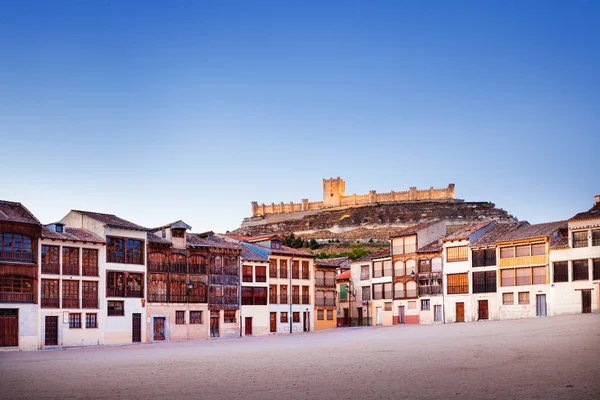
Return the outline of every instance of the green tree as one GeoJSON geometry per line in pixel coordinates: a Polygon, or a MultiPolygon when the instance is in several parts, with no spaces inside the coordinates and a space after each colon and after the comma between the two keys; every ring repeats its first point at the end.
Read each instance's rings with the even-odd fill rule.
{"type": "Polygon", "coordinates": [[[314,238],[310,240],[309,244],[309,248],[313,250],[317,249],[319,246],[316,240],[314,238]]]}

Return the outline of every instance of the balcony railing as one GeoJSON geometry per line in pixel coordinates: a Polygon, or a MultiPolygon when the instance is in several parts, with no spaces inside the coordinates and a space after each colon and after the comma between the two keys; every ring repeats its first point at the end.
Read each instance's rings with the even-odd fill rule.
{"type": "Polygon", "coordinates": [[[238,297],[236,296],[223,296],[223,304],[238,304],[238,297]]]}
{"type": "Polygon", "coordinates": [[[152,294],[148,293],[148,302],[157,303],[166,303],[167,301],[167,294],[152,294]]]}
{"type": "Polygon", "coordinates": [[[318,306],[335,306],[335,298],[317,298],[315,301],[315,305],[318,306]]]}
{"type": "Polygon", "coordinates": [[[149,261],[148,264],[148,270],[151,272],[161,272],[165,273],[169,271],[169,264],[166,262],[157,262],[149,261]]]}
{"type": "Polygon", "coordinates": [[[280,294],[279,297],[279,304],[288,304],[288,295],[286,294],[280,294]]]}
{"type": "Polygon", "coordinates": [[[0,292],[0,303],[34,303],[34,294],[31,292],[0,292]]]}
{"type": "Polygon", "coordinates": [[[336,286],[335,279],[330,279],[332,278],[327,279],[323,278],[317,278],[316,282],[316,286],[333,287],[335,287],[336,286]]]}
{"type": "Polygon", "coordinates": [[[84,299],[86,298],[82,299],[82,308],[85,308],[98,309],[98,299],[84,299]]]}
{"type": "Polygon", "coordinates": [[[207,273],[207,267],[206,265],[198,264],[188,264],[189,272],[191,274],[199,274],[206,275],[207,273]]]}
{"type": "Polygon", "coordinates": [[[62,274],[65,275],[79,275],[79,265],[75,265],[63,264],[62,269],[62,274]]]}
{"type": "Polygon", "coordinates": [[[107,288],[107,289],[106,293],[107,297],[125,297],[125,292],[124,288],[107,288]]]}
{"type": "Polygon", "coordinates": [[[131,254],[125,257],[125,255],[108,252],[106,261],[112,263],[119,263],[134,264],[143,265],[143,254],[131,254]]]}
{"type": "Polygon", "coordinates": [[[586,247],[588,246],[588,240],[587,238],[584,240],[574,240],[573,243],[573,248],[577,248],[586,247]]]}
{"type": "MultiPolygon", "coordinates": [[[[417,297],[417,289],[409,289],[411,290],[400,291],[396,291],[394,294],[394,299],[415,298],[417,297]]],[[[386,294],[383,299],[388,299],[392,298],[390,294],[386,294]]]]}
{"type": "Polygon", "coordinates": [[[277,268],[270,268],[269,270],[269,274],[270,278],[277,278],[278,274],[277,276],[277,270],[278,272],[277,268]]]}
{"type": "Polygon", "coordinates": [[[0,261],[14,262],[31,263],[35,263],[34,253],[30,252],[22,252],[16,251],[18,252],[8,251],[0,251],[0,261]]]}
{"type": "Polygon", "coordinates": [[[185,262],[178,262],[176,263],[170,263],[170,267],[169,269],[171,273],[186,273],[188,272],[187,263],[185,262]]]}
{"type": "Polygon", "coordinates": [[[300,279],[300,277],[299,270],[296,270],[292,269],[292,279],[300,279]]]}
{"type": "Polygon", "coordinates": [[[242,305],[267,305],[267,298],[265,297],[255,297],[249,296],[251,297],[242,297],[242,305]]]}
{"type": "Polygon", "coordinates": [[[63,298],[62,301],[62,308],[79,308],[79,299],[63,298]]]}
{"type": "Polygon", "coordinates": [[[42,298],[41,301],[41,307],[44,308],[59,308],[59,298],[42,298]]]}
{"type": "Polygon", "coordinates": [[[466,285],[448,285],[448,294],[468,294],[469,290],[469,286],[468,284],[466,285]]]}
{"type": "Polygon", "coordinates": [[[308,270],[307,269],[303,269],[302,272],[301,279],[308,280],[310,279],[310,274],[308,270]]]}
{"type": "Polygon", "coordinates": [[[56,264],[42,264],[42,273],[49,274],[54,274],[59,275],[60,273],[60,266],[57,262],[56,264]]]}
{"type": "MultiPolygon", "coordinates": [[[[206,303],[207,299],[206,295],[171,294],[168,296],[165,294],[148,294],[148,302],[159,302],[182,303],[206,303]]],[[[216,304],[221,304],[220,302],[216,304]]]]}
{"type": "Polygon", "coordinates": [[[437,295],[442,294],[444,288],[440,285],[425,285],[423,286],[419,286],[418,290],[420,296],[427,295],[437,295]]]}
{"type": "Polygon", "coordinates": [[[302,295],[302,304],[310,304],[310,296],[308,295],[302,295]]]}
{"type": "Polygon", "coordinates": [[[82,275],[85,276],[95,276],[95,277],[99,276],[98,273],[98,267],[96,266],[83,266],[82,269],[82,275]]]}
{"type": "Polygon", "coordinates": [[[292,294],[292,304],[300,304],[300,295],[298,295],[292,294]]]}

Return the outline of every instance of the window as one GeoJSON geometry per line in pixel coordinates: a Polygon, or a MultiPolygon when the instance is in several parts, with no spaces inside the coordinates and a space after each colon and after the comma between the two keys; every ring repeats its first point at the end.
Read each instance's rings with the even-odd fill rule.
{"type": "Polygon", "coordinates": [[[309,262],[307,261],[302,261],[302,279],[310,279],[309,262]]]}
{"type": "Polygon", "coordinates": [[[564,261],[565,262],[557,262],[553,263],[553,281],[556,282],[568,282],[568,262],[564,261]]]}
{"type": "Polygon", "coordinates": [[[288,321],[288,313],[286,312],[281,312],[280,315],[280,322],[283,323],[287,323],[288,321]]]}
{"type": "Polygon", "coordinates": [[[59,246],[54,246],[42,245],[42,273],[55,274],[60,274],[59,253],[59,246]]]}
{"type": "Polygon", "coordinates": [[[95,309],[99,308],[98,305],[98,281],[82,281],[82,308],[91,308],[95,309]]]}
{"type": "Polygon", "coordinates": [[[546,284],[546,267],[533,267],[532,270],[532,283],[535,284],[546,284]]]}
{"type": "Polygon", "coordinates": [[[242,287],[242,305],[267,305],[267,288],[263,287],[242,287]]]}
{"type": "Polygon", "coordinates": [[[269,303],[272,304],[277,304],[277,285],[270,285],[269,288],[269,303]]]}
{"type": "Polygon", "coordinates": [[[592,246],[600,246],[600,229],[595,229],[593,230],[592,231],[592,246]]]}
{"type": "Polygon", "coordinates": [[[277,273],[277,260],[272,259],[270,260],[269,269],[269,274],[270,278],[277,278],[278,274],[277,273]]]}
{"type": "Polygon", "coordinates": [[[52,280],[42,279],[41,284],[41,308],[59,308],[59,280],[52,280]]]}
{"type": "Polygon", "coordinates": [[[107,291],[106,295],[109,297],[125,297],[124,282],[124,273],[117,271],[107,271],[107,291]]]}
{"type": "Polygon", "coordinates": [[[416,265],[416,261],[412,259],[410,259],[406,261],[406,275],[408,276],[412,276],[412,274],[416,272],[415,269],[416,265]]]}
{"type": "Polygon", "coordinates": [[[597,259],[593,260],[593,279],[596,280],[600,280],[600,259],[597,259]]]}
{"type": "Polygon", "coordinates": [[[310,293],[310,287],[308,286],[303,286],[302,289],[302,304],[310,304],[310,296],[309,291],[310,293]]]}
{"type": "Polygon", "coordinates": [[[317,310],[317,319],[320,320],[324,320],[324,311],[322,310],[317,310]]]}
{"type": "Polygon", "coordinates": [[[396,255],[399,254],[404,254],[404,238],[400,237],[402,238],[393,238],[392,241],[392,254],[396,255]]]}
{"type": "Polygon", "coordinates": [[[190,324],[203,324],[202,311],[190,311],[190,324]]]}
{"type": "Polygon", "coordinates": [[[271,248],[274,249],[281,249],[282,243],[280,241],[276,241],[272,240],[271,243],[271,248]]]}
{"type": "Polygon", "coordinates": [[[469,293],[469,288],[468,273],[461,273],[457,274],[447,274],[447,294],[462,294],[469,293]]]}
{"type": "Polygon", "coordinates": [[[56,224],[55,227],[55,231],[58,233],[63,233],[63,225],[61,224],[56,224]]]}
{"type": "Polygon", "coordinates": [[[503,298],[503,305],[510,305],[514,304],[514,293],[503,293],[502,300],[503,298]]]}
{"type": "Polygon", "coordinates": [[[255,281],[258,282],[267,282],[266,270],[266,266],[256,266],[255,269],[255,281]]]}
{"type": "Polygon", "coordinates": [[[62,269],[63,267],[62,274],[65,275],[79,275],[79,248],[66,247],[62,247],[62,269]]]}
{"type": "Polygon", "coordinates": [[[82,275],[87,276],[98,276],[98,249],[87,249],[83,248],[82,251],[82,275]]]}
{"type": "Polygon", "coordinates": [[[327,310],[327,320],[333,320],[333,311],[331,310],[327,310]]]}
{"type": "Polygon", "coordinates": [[[288,286],[286,285],[280,285],[279,291],[280,293],[280,300],[279,304],[287,304],[288,302],[288,286]]]}
{"type": "Polygon", "coordinates": [[[417,297],[418,295],[417,287],[417,283],[414,281],[410,281],[406,282],[406,288],[405,286],[406,292],[406,297],[408,298],[417,297]]]}
{"type": "Polygon", "coordinates": [[[529,256],[531,255],[530,250],[530,245],[519,245],[521,246],[516,246],[516,251],[515,249],[516,257],[524,257],[529,256]]]}
{"type": "Polygon", "coordinates": [[[577,248],[586,247],[588,246],[588,235],[587,231],[581,231],[577,232],[573,232],[573,248],[577,248]]]}
{"type": "Polygon", "coordinates": [[[445,250],[447,250],[447,262],[452,262],[467,261],[468,259],[468,246],[457,246],[455,247],[449,247],[445,250]]]}
{"type": "Polygon", "coordinates": [[[485,293],[496,292],[496,271],[483,271],[479,272],[473,272],[473,293],[485,293]]]}
{"type": "Polygon", "coordinates": [[[107,315],[110,316],[124,316],[124,302],[122,301],[108,301],[107,304],[107,315]]]}
{"type": "Polygon", "coordinates": [[[107,237],[107,243],[106,247],[107,255],[107,262],[133,264],[144,264],[144,240],[119,238],[115,237],[107,237]]]}
{"type": "Polygon", "coordinates": [[[586,260],[576,260],[572,262],[573,281],[582,280],[588,280],[589,278],[588,261],[586,260]]]}
{"type": "Polygon", "coordinates": [[[129,297],[144,298],[143,288],[144,280],[142,273],[127,273],[126,276],[126,283],[127,281],[125,297],[129,297]]]}
{"type": "Polygon", "coordinates": [[[416,309],[416,301],[409,301],[408,304],[408,309],[416,309]]]}
{"type": "Polygon", "coordinates": [[[0,258],[5,261],[30,262],[34,262],[31,243],[31,238],[20,234],[8,233],[4,233],[0,242],[0,258]]]}
{"type": "Polygon", "coordinates": [[[394,264],[394,276],[398,277],[403,276],[405,276],[405,269],[403,261],[396,261],[394,264]]]}
{"type": "Polygon", "coordinates": [[[81,314],[79,313],[69,313],[69,328],[81,328],[81,314]]]}
{"type": "Polygon", "coordinates": [[[245,282],[252,282],[253,280],[253,269],[251,265],[243,265],[242,268],[242,281],[245,282]]]}
{"type": "Polygon", "coordinates": [[[369,278],[369,266],[367,265],[363,265],[362,267],[361,265],[361,270],[360,279],[363,280],[368,280],[369,278]]]}
{"type": "Polygon", "coordinates": [[[384,304],[384,311],[392,311],[392,303],[390,302],[388,302],[384,304]]]}
{"type": "Polygon", "coordinates": [[[430,300],[428,299],[426,300],[421,300],[421,309],[422,311],[426,311],[430,310],[430,300]]]}
{"type": "Polygon", "coordinates": [[[384,261],[383,262],[383,272],[384,276],[389,276],[391,277],[393,273],[392,264],[391,260],[386,260],[384,261]]]}
{"type": "Polygon", "coordinates": [[[501,259],[508,258],[514,258],[515,256],[515,251],[514,247],[510,246],[512,247],[501,247],[500,250],[500,257],[501,259]]]}
{"type": "Polygon", "coordinates": [[[236,323],[237,319],[236,318],[236,311],[234,310],[225,310],[224,313],[224,323],[236,323]]]}
{"type": "Polygon", "coordinates": [[[341,284],[339,287],[339,297],[340,301],[346,301],[348,298],[345,284],[341,284]]]}
{"type": "Polygon", "coordinates": [[[390,283],[384,283],[383,286],[383,292],[384,290],[383,297],[385,299],[393,299],[392,285],[391,281],[390,283]]]}
{"type": "Polygon", "coordinates": [[[403,298],[405,297],[404,284],[401,282],[396,282],[394,285],[394,298],[403,298]]]}
{"type": "Polygon", "coordinates": [[[176,311],[176,324],[185,324],[185,311],[176,311]]]}
{"type": "Polygon", "coordinates": [[[69,280],[62,280],[62,308],[79,308],[79,281],[69,280]]]}
{"type": "Polygon", "coordinates": [[[382,284],[374,284],[373,287],[373,300],[379,300],[383,298],[383,288],[382,284]]]}
{"type": "Polygon", "coordinates": [[[518,295],[518,304],[522,305],[525,304],[530,304],[529,293],[530,292],[519,292],[518,295]]]}
{"type": "Polygon", "coordinates": [[[546,251],[546,247],[545,243],[537,243],[531,245],[531,255],[534,256],[545,255],[546,251]]]}
{"type": "Polygon", "coordinates": [[[292,279],[298,279],[300,278],[299,265],[299,261],[295,260],[293,260],[292,263],[292,279]]]}
{"type": "Polygon", "coordinates": [[[517,268],[516,271],[516,284],[517,286],[530,285],[531,283],[531,272],[530,268],[517,268]]]}
{"type": "Polygon", "coordinates": [[[293,323],[299,323],[300,321],[300,312],[293,312],[293,323]]]}
{"type": "Polygon", "coordinates": [[[280,261],[279,259],[280,267],[279,272],[280,278],[286,278],[288,277],[287,266],[287,260],[285,260],[281,259],[280,261]]]}
{"type": "Polygon", "coordinates": [[[4,292],[2,295],[2,302],[13,303],[33,303],[34,299],[33,286],[33,279],[27,277],[17,276],[4,276],[0,275],[0,292],[4,292]]]}
{"type": "Polygon", "coordinates": [[[494,247],[493,249],[473,250],[472,254],[473,262],[473,267],[494,266],[496,265],[496,250],[494,247]]]}
{"type": "Polygon", "coordinates": [[[418,261],[418,273],[430,273],[431,271],[431,260],[429,259],[422,259],[418,261]]]}
{"type": "Polygon", "coordinates": [[[211,255],[210,258],[210,273],[216,275],[221,275],[223,274],[223,270],[222,257],[219,255],[211,255]]]}
{"type": "Polygon", "coordinates": [[[362,300],[370,300],[370,287],[368,286],[364,286],[366,287],[362,287],[362,300]]]}
{"type": "Polygon", "coordinates": [[[515,269],[505,269],[501,270],[501,286],[505,287],[506,286],[514,286],[515,284],[515,269]]]}
{"type": "Polygon", "coordinates": [[[383,262],[379,261],[377,261],[373,263],[373,278],[378,278],[383,276],[383,262]]]}
{"type": "Polygon", "coordinates": [[[97,328],[97,314],[95,313],[86,313],[86,328],[97,328]]]}

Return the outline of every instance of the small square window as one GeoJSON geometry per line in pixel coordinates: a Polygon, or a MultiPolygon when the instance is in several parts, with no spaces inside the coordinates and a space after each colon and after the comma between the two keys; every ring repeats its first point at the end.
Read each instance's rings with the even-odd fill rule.
{"type": "Polygon", "coordinates": [[[503,297],[502,295],[504,305],[510,305],[514,304],[514,293],[503,293],[503,297]]]}
{"type": "Polygon", "coordinates": [[[69,328],[81,328],[81,314],[79,313],[69,313],[69,328]]]}
{"type": "Polygon", "coordinates": [[[390,302],[386,303],[385,302],[384,309],[386,311],[392,311],[392,303],[390,302]]]}
{"type": "Polygon", "coordinates": [[[202,311],[190,311],[190,324],[203,324],[202,317],[202,311]]]}
{"type": "Polygon", "coordinates": [[[333,320],[333,310],[327,310],[327,320],[333,320]]]}
{"type": "Polygon", "coordinates": [[[55,225],[56,228],[56,232],[59,233],[63,233],[63,226],[59,224],[55,225]]]}
{"type": "Polygon", "coordinates": [[[124,316],[124,302],[122,301],[108,301],[107,304],[107,315],[110,316],[124,316]]]}
{"type": "Polygon", "coordinates": [[[519,292],[518,295],[518,303],[521,304],[530,304],[529,292],[519,292]]]}
{"type": "Polygon", "coordinates": [[[224,323],[236,323],[236,311],[234,310],[228,310],[224,311],[224,323]]]}
{"type": "Polygon", "coordinates": [[[421,300],[421,309],[422,311],[426,311],[430,310],[430,300],[428,299],[426,300],[421,300]]]}
{"type": "Polygon", "coordinates": [[[176,324],[185,324],[185,311],[176,311],[176,324]]]}
{"type": "Polygon", "coordinates": [[[86,328],[97,328],[97,314],[95,313],[86,313],[86,328]]]}
{"type": "Polygon", "coordinates": [[[317,319],[320,320],[324,320],[324,311],[322,310],[317,310],[317,319]]]}
{"type": "Polygon", "coordinates": [[[281,312],[280,315],[280,322],[283,323],[287,323],[288,321],[288,313],[286,312],[281,312]]]}
{"type": "Polygon", "coordinates": [[[298,312],[293,312],[293,322],[295,323],[299,323],[300,321],[300,313],[298,312]]]}

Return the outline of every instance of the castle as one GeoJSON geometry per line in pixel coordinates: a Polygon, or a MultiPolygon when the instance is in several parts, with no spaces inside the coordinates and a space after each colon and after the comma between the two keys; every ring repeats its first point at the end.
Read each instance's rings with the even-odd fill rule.
{"type": "Polygon", "coordinates": [[[269,205],[263,203],[259,205],[257,202],[251,202],[251,207],[252,217],[258,217],[273,214],[278,214],[308,211],[313,211],[343,207],[352,207],[373,204],[411,201],[454,200],[454,184],[449,184],[447,188],[439,189],[431,188],[418,191],[416,187],[411,187],[408,191],[381,193],[371,190],[368,194],[360,195],[345,195],[345,181],[339,177],[336,178],[323,179],[323,201],[315,202],[311,202],[307,199],[302,199],[301,203],[286,203],[282,202],[278,204],[273,203],[269,205]]]}

